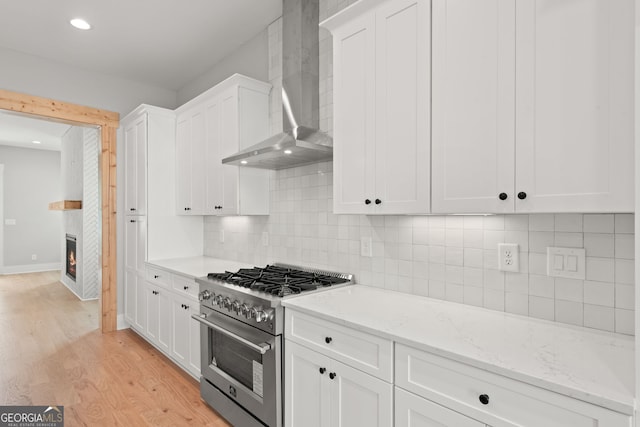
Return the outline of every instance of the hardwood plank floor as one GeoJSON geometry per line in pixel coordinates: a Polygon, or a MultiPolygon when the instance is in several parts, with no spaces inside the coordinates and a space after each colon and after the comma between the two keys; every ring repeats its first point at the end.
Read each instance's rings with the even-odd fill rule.
{"type": "Polygon", "coordinates": [[[98,329],[98,301],[81,302],[59,281],[60,271],[0,276],[0,405],[64,405],[66,426],[229,426],[218,414],[200,400],[199,384],[153,347],[132,331],[126,330],[103,334],[98,329]]]}

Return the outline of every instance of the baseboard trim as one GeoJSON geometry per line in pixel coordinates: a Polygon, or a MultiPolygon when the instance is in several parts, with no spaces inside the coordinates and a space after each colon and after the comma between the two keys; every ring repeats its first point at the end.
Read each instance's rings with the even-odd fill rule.
{"type": "Polygon", "coordinates": [[[43,264],[20,265],[16,266],[6,266],[0,267],[0,275],[7,275],[40,272],[60,270],[62,269],[62,265],[59,263],[47,263],[43,264]]]}
{"type": "Polygon", "coordinates": [[[124,317],[124,314],[118,314],[117,317],[117,330],[129,329],[130,327],[130,325],[126,321],[124,317]]]}

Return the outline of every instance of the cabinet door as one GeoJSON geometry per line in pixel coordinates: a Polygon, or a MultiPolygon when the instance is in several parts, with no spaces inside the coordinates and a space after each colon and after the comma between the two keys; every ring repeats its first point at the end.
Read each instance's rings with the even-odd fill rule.
{"type": "Polygon", "coordinates": [[[160,349],[169,354],[171,350],[172,330],[172,318],[171,314],[172,308],[172,298],[169,293],[169,292],[163,289],[158,289],[159,294],[155,295],[158,304],[158,330],[157,341],[156,343],[160,349]]]}
{"type": "Polygon", "coordinates": [[[375,212],[375,170],[375,140],[376,136],[375,121],[375,16],[372,11],[345,25],[333,33],[334,61],[334,161],[333,165],[334,175],[334,213],[361,213],[370,214],[375,212]]]}
{"type": "MultiPolygon", "coordinates": [[[[238,140],[238,98],[237,89],[225,91],[221,96],[220,101],[220,159],[227,157],[239,151],[238,140]]],[[[218,214],[227,215],[237,214],[238,210],[239,166],[221,165],[221,181],[220,185],[221,195],[221,203],[222,209],[218,210],[218,214]]]]}
{"type": "Polygon", "coordinates": [[[135,325],[136,303],[136,293],[137,273],[135,270],[127,268],[125,272],[125,316],[125,320],[131,325],[135,325]]]}
{"type": "MultiPolygon", "coordinates": [[[[380,214],[429,213],[430,185],[430,38],[430,2],[426,0],[393,0],[376,9],[375,33],[376,37],[375,48],[375,192],[373,196],[376,212],[380,214]]],[[[352,79],[364,77],[349,76],[344,61],[351,61],[341,56],[343,78],[348,76],[352,79]]],[[[349,173],[343,168],[353,161],[350,157],[348,162],[341,165],[343,174],[349,173]]],[[[344,85],[354,83],[342,80],[340,90],[345,90],[344,85]]],[[[342,138],[343,145],[353,142],[342,138]]],[[[343,191],[346,185],[352,185],[341,181],[343,191]]],[[[343,98],[339,102],[354,102],[343,98]]],[[[363,98],[357,93],[356,102],[363,98]]],[[[359,157],[355,152],[349,155],[359,157]]],[[[353,114],[354,108],[348,114],[353,114]]]]}
{"type": "Polygon", "coordinates": [[[138,271],[140,274],[144,274],[146,257],[146,217],[125,217],[125,247],[124,262],[126,268],[138,271]]]}
{"type": "Polygon", "coordinates": [[[146,326],[146,334],[149,339],[155,343],[158,341],[159,325],[159,315],[160,311],[159,300],[157,297],[156,292],[158,292],[157,287],[148,283],[145,285],[145,292],[147,315],[146,326]]]}
{"type": "Polygon", "coordinates": [[[188,309],[189,321],[189,345],[190,349],[189,351],[188,370],[197,377],[199,377],[201,373],[201,356],[200,352],[201,348],[200,341],[200,330],[201,332],[200,323],[192,319],[191,315],[199,313],[199,305],[195,302],[187,303],[188,309]]]}
{"type": "Polygon", "coordinates": [[[143,114],[132,123],[126,127],[124,131],[125,145],[125,212],[128,214],[135,214],[146,215],[146,154],[147,132],[147,115],[143,114]]]}
{"type": "Polygon", "coordinates": [[[331,426],[342,427],[376,426],[380,427],[393,425],[393,386],[383,381],[337,361],[331,360],[330,376],[331,400],[331,426]],[[332,374],[336,375],[331,379],[332,374]]]}
{"type": "Polygon", "coordinates": [[[187,367],[189,359],[190,333],[190,312],[184,308],[187,304],[187,300],[179,298],[174,298],[172,302],[171,312],[172,316],[172,339],[171,354],[174,359],[179,362],[182,366],[187,367]]]}
{"type": "Polygon", "coordinates": [[[514,165],[515,40],[515,0],[433,0],[432,118],[432,169],[432,213],[473,213],[514,212],[514,165]],[[500,193],[505,193],[506,200],[500,200],[500,193]]]}
{"type": "Polygon", "coordinates": [[[191,129],[189,116],[185,114],[178,116],[176,128],[176,211],[178,215],[184,215],[188,213],[188,208],[191,204],[191,169],[190,165],[191,159],[191,129]]]}
{"type": "MultiPolygon", "coordinates": [[[[326,382],[329,374],[329,367],[330,359],[316,352],[287,340],[285,344],[285,383],[284,387],[285,393],[285,427],[292,427],[300,426],[311,427],[332,426],[329,414],[330,408],[329,388],[326,382]]],[[[364,423],[355,425],[368,425],[364,423]]]]}
{"type": "Polygon", "coordinates": [[[136,282],[135,317],[135,326],[137,330],[146,335],[147,329],[147,288],[145,280],[143,275],[138,272],[136,282]]]}
{"type": "Polygon", "coordinates": [[[216,98],[207,104],[205,111],[206,139],[205,150],[206,163],[205,176],[205,195],[204,214],[218,214],[220,210],[216,207],[222,205],[222,185],[223,181],[220,148],[221,141],[220,134],[220,99],[216,98]]]}
{"type": "Polygon", "coordinates": [[[516,199],[516,211],[528,212],[561,211],[567,212],[612,211],[634,211],[633,183],[633,91],[634,2],[630,0],[605,1],[581,0],[560,2],[552,0],[519,0],[516,15],[516,181],[515,191],[526,193],[526,199],[516,199]]]}
{"type": "Polygon", "coordinates": [[[191,203],[188,213],[192,215],[201,215],[204,213],[205,193],[205,140],[206,136],[205,113],[204,109],[198,109],[191,117],[191,159],[190,163],[191,179],[191,203]]]}
{"type": "Polygon", "coordinates": [[[483,427],[486,425],[425,399],[397,387],[395,389],[395,427],[483,427]]]}

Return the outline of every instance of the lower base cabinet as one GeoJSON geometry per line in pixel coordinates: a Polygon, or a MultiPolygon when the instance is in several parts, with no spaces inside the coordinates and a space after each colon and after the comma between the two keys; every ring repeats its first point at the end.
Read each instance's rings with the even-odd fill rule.
{"type": "Polygon", "coordinates": [[[161,350],[165,352],[169,352],[171,347],[171,319],[168,314],[171,309],[171,300],[169,291],[147,282],[145,289],[145,293],[147,304],[147,337],[161,350]]]}
{"type": "Polygon", "coordinates": [[[395,427],[485,427],[486,425],[416,395],[396,387],[395,390],[395,427]]]}
{"type": "Polygon", "coordinates": [[[171,313],[172,335],[171,357],[188,370],[193,375],[197,377],[200,375],[200,324],[191,318],[191,314],[199,314],[199,307],[197,302],[189,299],[176,297],[172,301],[171,313]]]}
{"type": "Polygon", "coordinates": [[[302,426],[309,427],[332,426],[330,427],[393,426],[393,385],[291,341],[286,341],[285,349],[285,426],[292,427],[302,426]]]}

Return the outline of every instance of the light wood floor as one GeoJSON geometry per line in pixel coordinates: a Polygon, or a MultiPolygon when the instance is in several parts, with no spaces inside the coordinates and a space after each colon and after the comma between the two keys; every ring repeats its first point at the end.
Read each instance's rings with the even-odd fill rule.
{"type": "Polygon", "coordinates": [[[0,276],[0,405],[64,405],[66,426],[229,426],[216,413],[201,401],[198,383],[135,333],[125,330],[102,335],[98,329],[98,301],[81,302],[59,281],[60,271],[0,276]]]}

